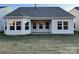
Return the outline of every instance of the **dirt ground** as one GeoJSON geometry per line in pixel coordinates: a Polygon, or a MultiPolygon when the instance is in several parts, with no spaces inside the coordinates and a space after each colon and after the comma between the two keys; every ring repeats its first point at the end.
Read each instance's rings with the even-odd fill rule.
{"type": "Polygon", "coordinates": [[[32,35],[34,34],[30,35],[26,35],[20,36],[22,35],[18,36],[9,36],[5,35],[2,33],[0,33],[0,54],[78,54],[79,52],[79,32],[75,32],[75,34],[73,35],[52,35],[48,34],[44,35],[45,34],[39,35],[32,35]]]}

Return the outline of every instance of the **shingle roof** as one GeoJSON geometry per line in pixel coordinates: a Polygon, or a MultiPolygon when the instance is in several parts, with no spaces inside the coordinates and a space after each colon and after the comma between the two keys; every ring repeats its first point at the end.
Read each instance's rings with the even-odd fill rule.
{"type": "Polygon", "coordinates": [[[10,13],[5,16],[6,17],[8,18],[8,16],[23,16],[36,17],[75,17],[66,11],[59,7],[19,7],[19,8],[10,13]]]}
{"type": "Polygon", "coordinates": [[[0,6],[0,8],[5,8],[7,6],[0,6]]]}
{"type": "Polygon", "coordinates": [[[78,7],[73,8],[79,10],[79,7],[78,7]]]}

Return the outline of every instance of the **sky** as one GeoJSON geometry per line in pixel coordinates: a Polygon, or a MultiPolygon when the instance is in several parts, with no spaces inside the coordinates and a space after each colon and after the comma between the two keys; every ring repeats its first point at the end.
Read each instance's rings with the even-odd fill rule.
{"type": "MultiPolygon", "coordinates": [[[[70,11],[72,8],[77,7],[79,6],[79,4],[36,4],[37,7],[60,7],[67,11],[70,11]]],[[[0,4],[0,6],[7,6],[13,9],[15,9],[19,7],[35,7],[35,4],[0,4]]]]}

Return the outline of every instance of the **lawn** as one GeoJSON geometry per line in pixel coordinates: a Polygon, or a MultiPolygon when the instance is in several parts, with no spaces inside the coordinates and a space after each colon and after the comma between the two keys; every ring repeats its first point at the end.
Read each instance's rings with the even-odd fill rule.
{"type": "Polygon", "coordinates": [[[13,54],[11,53],[17,54],[21,54],[19,53],[25,54],[23,53],[30,54],[67,54],[68,53],[69,54],[74,53],[72,54],[79,53],[79,32],[75,32],[75,34],[73,35],[53,35],[47,34],[35,35],[37,34],[33,35],[35,34],[30,35],[26,35],[12,36],[4,35],[1,31],[0,36],[0,53],[1,53],[5,54],[3,53],[8,54],[6,53],[13,54]]]}

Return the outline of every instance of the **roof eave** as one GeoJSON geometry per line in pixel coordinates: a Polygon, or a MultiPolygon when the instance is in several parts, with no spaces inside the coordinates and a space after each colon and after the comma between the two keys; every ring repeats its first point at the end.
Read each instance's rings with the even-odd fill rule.
{"type": "Polygon", "coordinates": [[[74,16],[70,17],[71,16],[67,17],[68,16],[62,17],[35,17],[23,16],[5,16],[4,19],[21,19],[26,18],[24,19],[29,18],[43,18],[56,19],[71,19],[76,18],[74,16]]]}

